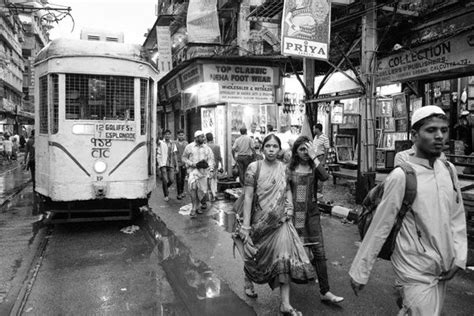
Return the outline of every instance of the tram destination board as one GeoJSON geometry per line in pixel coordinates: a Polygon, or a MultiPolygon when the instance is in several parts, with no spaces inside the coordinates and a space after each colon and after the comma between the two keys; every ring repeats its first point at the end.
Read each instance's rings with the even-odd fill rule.
{"type": "Polygon", "coordinates": [[[136,137],[136,132],[135,128],[132,124],[122,123],[97,123],[95,129],[95,137],[99,139],[110,139],[115,140],[134,141],[136,137]]]}

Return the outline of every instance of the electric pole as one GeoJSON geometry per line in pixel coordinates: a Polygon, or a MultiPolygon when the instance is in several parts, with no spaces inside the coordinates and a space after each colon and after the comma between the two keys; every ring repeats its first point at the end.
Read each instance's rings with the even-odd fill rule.
{"type": "Polygon", "coordinates": [[[375,66],[377,62],[376,57],[377,35],[377,22],[376,1],[372,0],[364,0],[366,13],[362,18],[361,77],[365,87],[365,94],[361,99],[361,117],[359,129],[359,139],[358,141],[360,150],[356,191],[356,202],[361,203],[363,199],[371,188],[375,185],[376,166],[375,159],[375,116],[376,94],[376,81],[375,66]]]}

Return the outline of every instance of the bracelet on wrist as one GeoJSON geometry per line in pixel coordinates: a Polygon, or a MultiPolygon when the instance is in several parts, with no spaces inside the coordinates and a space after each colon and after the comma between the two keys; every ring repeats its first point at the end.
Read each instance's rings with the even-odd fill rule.
{"type": "Polygon", "coordinates": [[[242,229],[246,230],[250,230],[252,228],[249,226],[242,225],[241,228],[242,229]]]}

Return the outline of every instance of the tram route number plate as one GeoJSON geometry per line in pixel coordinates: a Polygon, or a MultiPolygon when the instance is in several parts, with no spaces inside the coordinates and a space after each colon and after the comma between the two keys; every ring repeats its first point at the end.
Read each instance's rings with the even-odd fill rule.
{"type": "Polygon", "coordinates": [[[120,123],[100,123],[95,125],[95,138],[102,139],[121,140],[130,141],[134,141],[136,137],[136,133],[135,126],[130,124],[120,123]]]}

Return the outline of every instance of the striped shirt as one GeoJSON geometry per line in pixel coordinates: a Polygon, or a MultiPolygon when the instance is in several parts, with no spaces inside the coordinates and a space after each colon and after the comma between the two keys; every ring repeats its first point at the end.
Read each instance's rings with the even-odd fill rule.
{"type": "Polygon", "coordinates": [[[328,137],[324,134],[320,134],[322,135],[316,135],[313,141],[313,147],[315,148],[317,157],[318,156],[324,154],[325,154],[325,149],[329,149],[330,147],[329,141],[328,137]]]}

